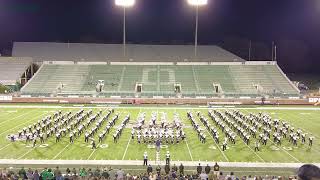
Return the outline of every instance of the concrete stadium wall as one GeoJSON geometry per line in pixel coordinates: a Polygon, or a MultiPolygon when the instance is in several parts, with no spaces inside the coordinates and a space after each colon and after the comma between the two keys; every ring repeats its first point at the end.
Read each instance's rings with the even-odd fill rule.
{"type": "MultiPolygon", "coordinates": [[[[47,98],[45,97],[13,97],[11,98],[4,98],[0,99],[0,103],[46,103],[79,104],[174,104],[181,105],[185,104],[200,105],[209,105],[207,104],[216,105],[248,105],[261,104],[261,99],[222,99],[204,98],[206,99],[199,98],[201,99],[191,98],[153,98],[155,99],[149,98],[95,98],[91,97],[85,98],[58,97],[47,98]]],[[[264,104],[281,105],[311,105],[315,104],[306,99],[266,99],[264,104]]]]}

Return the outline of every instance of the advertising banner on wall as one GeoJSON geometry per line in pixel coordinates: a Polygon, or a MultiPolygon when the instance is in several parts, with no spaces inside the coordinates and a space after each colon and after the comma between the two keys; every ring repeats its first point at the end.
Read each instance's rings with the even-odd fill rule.
{"type": "Polygon", "coordinates": [[[309,99],[309,103],[315,103],[320,102],[320,97],[310,97],[309,99]]]}
{"type": "Polygon", "coordinates": [[[0,101],[12,101],[12,96],[0,96],[0,101]]]}

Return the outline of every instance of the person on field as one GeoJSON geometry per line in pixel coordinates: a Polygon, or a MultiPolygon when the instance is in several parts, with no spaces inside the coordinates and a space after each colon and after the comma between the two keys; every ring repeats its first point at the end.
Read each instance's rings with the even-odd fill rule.
{"type": "Polygon", "coordinates": [[[167,151],[166,156],[166,164],[170,165],[170,155],[169,151],[167,151]]]}
{"type": "Polygon", "coordinates": [[[146,166],[147,166],[148,162],[148,155],[146,151],[145,150],[143,157],[144,161],[143,159],[143,165],[146,166]]]}

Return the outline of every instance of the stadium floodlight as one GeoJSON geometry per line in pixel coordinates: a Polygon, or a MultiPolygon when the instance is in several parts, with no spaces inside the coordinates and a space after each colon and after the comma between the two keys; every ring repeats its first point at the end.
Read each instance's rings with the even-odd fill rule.
{"type": "Polygon", "coordinates": [[[197,54],[198,38],[198,16],[199,6],[203,6],[207,4],[208,2],[208,0],[188,0],[188,3],[191,5],[196,7],[196,15],[195,30],[195,43],[194,54],[195,58],[197,58],[197,54]]]}
{"type": "Polygon", "coordinates": [[[135,0],[115,0],[115,4],[119,6],[128,7],[133,6],[135,4],[135,0]]]}
{"type": "Polygon", "coordinates": [[[208,0],[188,0],[188,2],[190,5],[201,6],[206,5],[208,2],[208,0]]]}
{"type": "Polygon", "coordinates": [[[135,4],[135,0],[115,0],[115,4],[118,6],[124,7],[123,8],[123,56],[126,57],[126,8],[129,7],[133,6],[135,4]]]}

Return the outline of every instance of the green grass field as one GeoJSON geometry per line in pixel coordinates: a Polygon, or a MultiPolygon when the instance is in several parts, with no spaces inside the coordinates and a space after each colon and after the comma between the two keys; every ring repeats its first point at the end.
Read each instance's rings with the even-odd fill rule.
{"type": "MultiPolygon", "coordinates": [[[[320,145],[319,141],[320,135],[320,108],[312,110],[300,109],[276,109],[261,110],[254,107],[244,108],[239,107],[240,111],[247,114],[251,112],[253,113],[264,112],[269,114],[274,118],[287,121],[296,128],[301,128],[305,132],[311,134],[315,137],[314,144],[311,149],[307,144],[303,146],[299,140],[297,148],[292,146],[287,139],[283,141],[281,147],[275,146],[270,140],[266,146],[262,146],[260,152],[254,153],[254,141],[248,146],[238,137],[236,145],[230,145],[228,150],[221,152],[207,131],[207,142],[203,144],[199,142],[197,134],[193,129],[190,122],[187,118],[186,113],[189,109],[194,112],[200,111],[207,116],[208,109],[194,109],[175,107],[127,107],[115,108],[115,112],[120,113],[120,118],[117,122],[114,127],[117,127],[126,115],[130,114],[131,118],[118,143],[113,142],[112,136],[114,129],[109,133],[102,143],[108,147],[103,148],[99,147],[93,151],[88,144],[84,143],[84,132],[81,137],[76,139],[74,144],[69,144],[69,139],[67,134],[60,142],[56,143],[54,137],[49,138],[45,142],[48,146],[40,148],[39,143],[34,149],[23,141],[11,142],[7,139],[7,134],[16,133],[24,127],[32,124],[47,115],[52,115],[57,109],[43,105],[31,108],[23,105],[21,108],[6,106],[0,108],[0,159],[36,159],[51,160],[55,159],[74,160],[141,160],[143,156],[144,150],[148,152],[150,161],[155,159],[155,148],[150,148],[145,144],[138,144],[135,140],[131,140],[131,125],[135,123],[139,112],[146,112],[146,124],[148,124],[152,112],[158,112],[158,118],[157,123],[160,123],[160,112],[166,112],[169,121],[173,120],[174,113],[178,113],[184,125],[184,130],[188,139],[177,144],[169,144],[167,149],[161,149],[161,160],[164,160],[166,151],[170,151],[172,160],[179,161],[200,161],[237,162],[287,162],[320,163],[320,145]]],[[[75,112],[81,108],[69,107],[62,107],[62,112],[70,111],[75,112]]],[[[196,120],[204,130],[204,126],[197,117],[196,120]]],[[[97,112],[101,109],[107,108],[93,108],[93,112],[97,112]]],[[[218,127],[220,132],[221,140],[225,137],[218,127]]],[[[99,133],[104,128],[101,128],[95,136],[96,140],[99,133]]],[[[101,126],[105,127],[107,121],[101,126]]]]}

